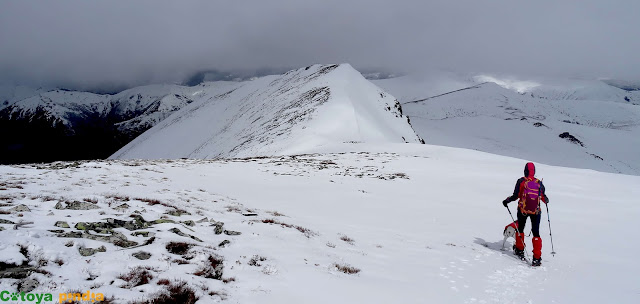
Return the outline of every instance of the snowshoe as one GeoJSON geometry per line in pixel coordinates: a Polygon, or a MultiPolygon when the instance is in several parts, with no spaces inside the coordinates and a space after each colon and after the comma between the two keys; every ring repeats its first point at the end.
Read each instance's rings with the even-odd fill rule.
{"type": "Polygon", "coordinates": [[[541,258],[533,258],[532,262],[532,266],[537,267],[537,266],[541,266],[541,258]]]}
{"type": "Polygon", "coordinates": [[[521,250],[514,246],[513,248],[514,252],[514,255],[518,256],[521,260],[525,260],[525,254],[524,250],[521,250]]]}

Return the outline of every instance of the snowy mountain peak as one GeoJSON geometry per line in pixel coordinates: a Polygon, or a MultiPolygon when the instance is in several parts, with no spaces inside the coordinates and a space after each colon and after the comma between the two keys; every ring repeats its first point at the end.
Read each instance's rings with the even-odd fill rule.
{"type": "Polygon", "coordinates": [[[335,65],[316,65],[290,71],[282,75],[269,76],[242,83],[221,94],[212,94],[206,86],[197,94],[193,95],[194,102],[176,112],[125,146],[111,157],[119,159],[144,158],[203,158],[240,157],[311,152],[322,146],[349,143],[376,142],[423,142],[413,130],[396,99],[364,78],[361,74],[348,64],[335,65]]]}

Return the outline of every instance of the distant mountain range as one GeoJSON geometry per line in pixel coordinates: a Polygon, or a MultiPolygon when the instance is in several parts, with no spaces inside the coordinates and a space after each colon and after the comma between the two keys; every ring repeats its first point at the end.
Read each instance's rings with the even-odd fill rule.
{"type": "Polygon", "coordinates": [[[428,75],[415,75],[373,82],[399,99],[415,130],[429,144],[466,148],[559,166],[594,169],[599,171],[640,175],[640,91],[626,91],[597,80],[547,79],[517,80],[507,77],[480,75],[465,75],[450,73],[437,73],[428,75]]]}
{"type": "Polygon", "coordinates": [[[0,126],[3,136],[0,146],[0,164],[106,158],[201,158],[242,157],[315,152],[334,145],[356,145],[365,142],[420,142],[472,149],[562,166],[594,169],[600,171],[640,175],[640,91],[622,89],[608,81],[559,79],[535,79],[524,81],[506,77],[473,74],[435,73],[374,80],[370,81],[348,65],[317,65],[245,81],[205,81],[195,86],[157,85],[137,87],[111,95],[42,88],[37,89],[20,86],[0,86],[0,126]]]}
{"type": "Polygon", "coordinates": [[[153,85],[127,90],[115,95],[100,95],[91,93],[60,90],[38,92],[34,95],[11,103],[7,102],[0,111],[0,128],[3,134],[0,150],[0,162],[4,164],[15,163],[104,158],[110,155],[125,144],[171,114],[176,110],[192,102],[190,95],[191,88],[167,85],[153,85]]]}
{"type": "MultiPolygon", "coordinates": [[[[191,80],[190,86],[170,85],[152,85],[133,88],[112,95],[73,91],[63,89],[33,88],[22,86],[0,86],[0,129],[4,135],[0,147],[0,164],[9,164],[33,162],[46,162],[59,160],[102,159],[106,158],[150,128],[162,121],[173,113],[197,100],[200,104],[223,98],[235,98],[245,100],[251,96],[238,96],[238,92],[245,92],[246,88],[251,88],[251,94],[272,88],[269,83],[279,77],[290,77],[296,70],[280,75],[264,77],[253,80],[253,77],[238,78],[233,75],[214,71],[203,72],[197,77],[191,80]],[[222,94],[243,87],[234,94],[222,94]],[[220,81],[227,78],[231,81],[220,81]]],[[[272,101],[288,98],[290,92],[284,88],[269,93],[272,101]]],[[[356,71],[349,66],[350,73],[361,82],[370,84],[356,71]]],[[[385,102],[390,103],[390,111],[396,111],[392,96],[385,102]]],[[[283,116],[289,115],[299,110],[294,105],[283,116]]],[[[218,109],[220,117],[229,114],[225,109],[218,109]]],[[[416,134],[412,132],[406,136],[408,142],[416,134]]],[[[234,127],[243,123],[250,124],[251,122],[234,122],[234,127]]],[[[326,86],[319,84],[309,84],[321,88],[326,86]]],[[[304,111],[316,111],[313,106],[304,111]]],[[[384,75],[377,74],[373,76],[384,78],[384,75]]],[[[261,73],[275,72],[267,69],[261,73]]],[[[267,108],[272,105],[264,104],[263,107],[267,108]]],[[[299,96],[301,103],[305,97],[299,96]]],[[[321,66],[316,64],[313,70],[321,66]]],[[[320,98],[315,95],[309,98],[320,98]]],[[[309,71],[310,68],[300,70],[309,71]]]]}

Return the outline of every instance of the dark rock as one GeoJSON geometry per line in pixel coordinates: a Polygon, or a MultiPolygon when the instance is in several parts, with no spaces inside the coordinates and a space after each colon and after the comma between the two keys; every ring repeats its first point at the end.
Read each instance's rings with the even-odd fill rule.
{"type": "Polygon", "coordinates": [[[116,231],[112,231],[110,236],[95,235],[85,232],[82,236],[83,238],[111,243],[117,246],[126,248],[138,245],[138,243],[133,241],[129,241],[122,233],[116,231]]]}
{"type": "Polygon", "coordinates": [[[223,230],[224,223],[222,222],[215,222],[210,226],[215,226],[214,233],[217,235],[219,235],[223,233],[224,229],[223,230]]]}
{"type": "Polygon", "coordinates": [[[25,205],[23,204],[19,204],[21,205],[16,206],[13,208],[9,209],[10,211],[17,212],[28,212],[32,211],[25,205]]]}
{"type": "Polygon", "coordinates": [[[78,250],[81,256],[90,256],[96,253],[97,252],[106,252],[106,248],[105,246],[101,246],[98,248],[91,248],[79,247],[78,250]]]}
{"type": "Polygon", "coordinates": [[[603,158],[595,154],[591,153],[588,153],[595,158],[600,160],[603,161],[603,158]]]}
{"type": "Polygon", "coordinates": [[[90,234],[86,229],[84,233],[76,231],[72,231],[65,233],[59,233],[56,237],[73,238],[82,238],[99,241],[110,243],[120,247],[130,247],[138,245],[138,243],[133,241],[129,241],[122,233],[115,231],[105,231],[105,233],[110,235],[99,235],[90,234]]]}
{"type": "Polygon", "coordinates": [[[156,238],[154,237],[152,237],[150,238],[143,243],[142,246],[145,246],[151,244],[155,241],[156,238]]]}
{"type": "Polygon", "coordinates": [[[30,274],[36,270],[33,266],[23,265],[7,264],[0,261],[0,279],[10,278],[11,279],[23,279],[27,278],[30,274]]]}
{"type": "Polygon", "coordinates": [[[66,233],[58,234],[57,237],[70,238],[82,238],[82,233],[77,231],[71,231],[66,233]]]}
{"type": "Polygon", "coordinates": [[[201,242],[202,242],[202,240],[192,235],[189,235],[184,233],[177,228],[173,228],[168,231],[170,231],[180,236],[192,238],[191,239],[201,242]]]}
{"type": "Polygon", "coordinates": [[[155,234],[154,232],[144,231],[136,231],[131,234],[134,236],[152,237],[156,235],[155,234]]]}
{"type": "Polygon", "coordinates": [[[61,221],[57,221],[54,225],[54,226],[62,228],[70,228],[69,224],[67,222],[61,221]]]}
{"type": "Polygon", "coordinates": [[[184,210],[174,209],[176,210],[173,210],[166,212],[166,214],[178,217],[184,215],[190,215],[192,214],[184,210]]]}
{"type": "Polygon", "coordinates": [[[63,208],[61,203],[59,201],[54,208],[57,209],[78,210],[83,210],[100,209],[100,207],[99,207],[94,204],[86,202],[72,201],[74,202],[66,202],[66,206],[63,208]]]}
{"type": "Polygon", "coordinates": [[[225,240],[219,244],[218,243],[218,247],[224,248],[227,245],[231,243],[229,240],[225,240]]]}
{"type": "Polygon", "coordinates": [[[18,291],[21,292],[28,293],[32,291],[38,287],[39,283],[37,280],[29,278],[21,281],[18,284],[18,291]]]}
{"type": "Polygon", "coordinates": [[[91,230],[100,233],[109,233],[115,228],[124,228],[128,230],[136,230],[149,228],[151,226],[150,222],[145,221],[140,215],[132,215],[130,216],[135,219],[131,221],[125,221],[112,218],[107,218],[105,222],[80,222],[74,226],[75,228],[81,230],[91,230]]]}
{"type": "Polygon", "coordinates": [[[138,251],[140,252],[133,253],[132,256],[136,257],[138,259],[143,260],[147,260],[152,256],[151,253],[143,251],[138,251]]]}
{"type": "Polygon", "coordinates": [[[122,212],[131,207],[128,204],[124,203],[118,206],[113,208],[114,210],[122,212]]]}
{"type": "Polygon", "coordinates": [[[241,232],[234,231],[224,230],[224,234],[232,236],[237,235],[241,235],[241,232]]]}
{"type": "Polygon", "coordinates": [[[167,251],[173,254],[179,255],[183,255],[187,253],[191,247],[195,246],[192,244],[187,243],[183,242],[170,242],[164,247],[168,250],[167,251]]]}
{"type": "Polygon", "coordinates": [[[559,135],[560,138],[563,138],[575,144],[577,144],[583,147],[584,147],[584,144],[579,140],[572,135],[567,132],[565,132],[559,135]]]}

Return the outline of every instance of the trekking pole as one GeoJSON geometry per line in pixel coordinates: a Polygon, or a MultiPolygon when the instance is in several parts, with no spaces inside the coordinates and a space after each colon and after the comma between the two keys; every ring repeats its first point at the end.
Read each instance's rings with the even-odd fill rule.
{"type": "Polygon", "coordinates": [[[510,217],[511,217],[513,222],[516,222],[515,219],[514,219],[509,207],[508,206],[506,207],[510,215],[510,217]]]}
{"type": "MultiPolygon", "coordinates": [[[[511,212],[509,207],[508,206],[506,207],[511,217],[513,222],[516,222],[511,212]]],[[[523,242],[524,247],[524,251],[527,258],[528,258],[528,254],[526,250],[526,244],[527,243],[523,242]]],[[[519,231],[520,227],[518,225],[517,233],[521,233],[519,231]]],[[[516,237],[517,239],[517,235],[516,233],[516,237]]]]}
{"type": "Polygon", "coordinates": [[[552,251],[551,253],[554,257],[556,253],[554,250],[552,235],[550,223],[549,212],[548,208],[548,204],[546,202],[545,204],[547,211],[548,220],[550,233],[551,244],[552,246],[552,251]]]}

